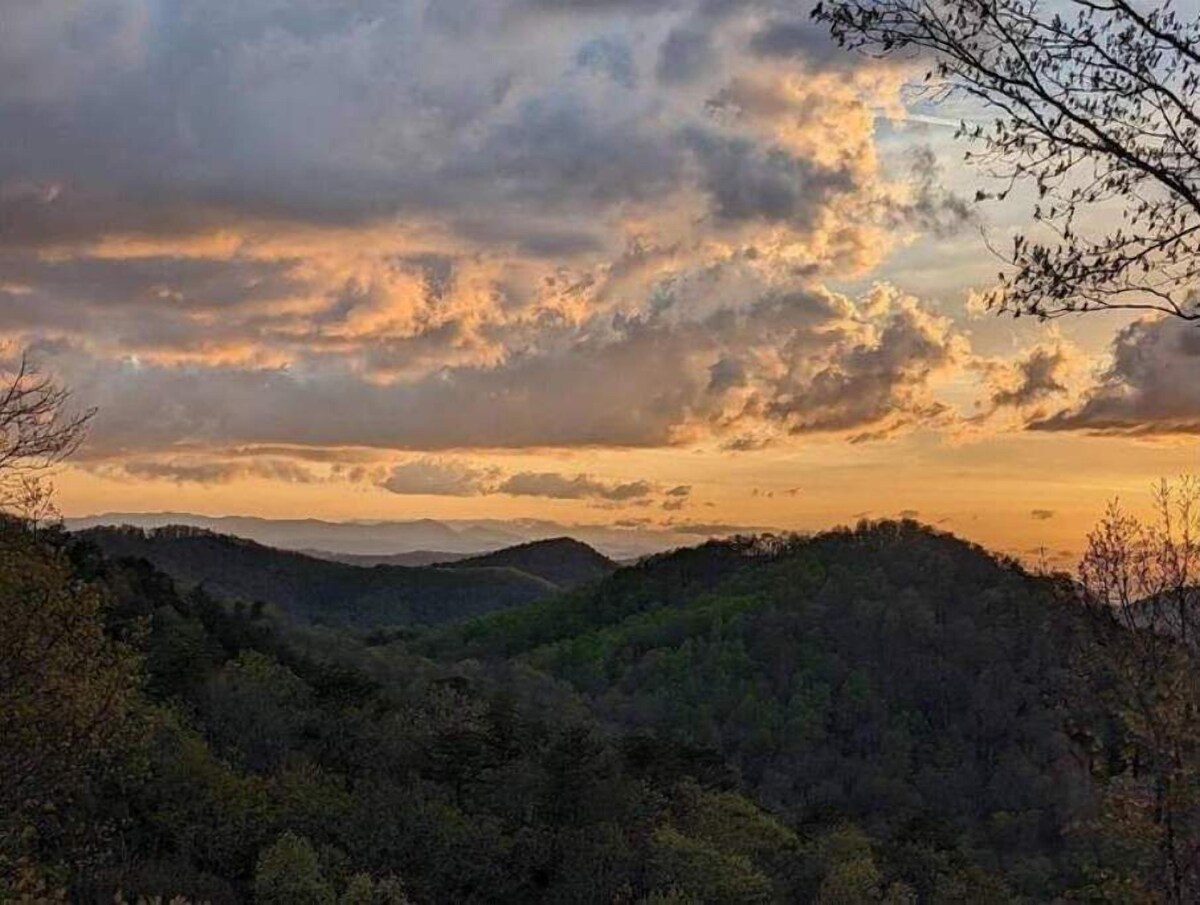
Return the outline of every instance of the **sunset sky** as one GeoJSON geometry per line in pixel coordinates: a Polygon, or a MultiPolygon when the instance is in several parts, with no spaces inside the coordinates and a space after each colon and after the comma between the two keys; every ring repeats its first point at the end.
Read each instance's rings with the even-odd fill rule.
{"type": "Polygon", "coordinates": [[[314,518],[544,518],[569,523],[805,529],[904,513],[1006,551],[1072,551],[1113,494],[1139,503],[1152,479],[1200,467],[1200,331],[1186,324],[1106,314],[1042,324],[987,315],[977,303],[1001,266],[987,246],[1006,247],[1029,216],[1028,197],[975,205],[982,177],[963,163],[953,124],[980,111],[932,107],[907,88],[919,71],[841,53],[808,20],[805,4],[780,0],[250,0],[243,3],[44,0],[0,9],[0,335],[73,387],[78,404],[99,407],[87,444],[56,480],[64,514],[165,510],[314,518]]]}

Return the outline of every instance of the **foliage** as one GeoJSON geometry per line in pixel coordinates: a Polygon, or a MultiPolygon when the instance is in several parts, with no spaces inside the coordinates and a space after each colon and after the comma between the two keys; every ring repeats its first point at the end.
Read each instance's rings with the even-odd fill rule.
{"type": "Polygon", "coordinates": [[[201,588],[183,589],[144,560],[110,559],[86,541],[53,531],[18,530],[3,549],[0,600],[20,614],[23,600],[58,599],[57,618],[83,627],[62,637],[82,670],[50,685],[27,684],[12,692],[24,720],[45,720],[50,740],[61,696],[119,687],[120,715],[63,763],[58,795],[51,819],[27,815],[37,832],[7,836],[5,893],[87,900],[380,902],[879,902],[1154,901],[1145,879],[1161,862],[1161,809],[1146,806],[1151,749],[1132,718],[1126,679],[1099,641],[1136,651],[1135,629],[1078,604],[1076,586],[1036,576],[943,534],[907,522],[872,524],[810,538],[742,539],[664,555],[567,594],[413,636],[278,621],[269,608],[219,600],[201,588]]]}
{"type": "MultiPolygon", "coordinates": [[[[120,769],[121,749],[131,744],[136,723],[134,710],[139,666],[133,649],[105,633],[106,600],[95,588],[81,587],[74,581],[69,561],[60,551],[43,547],[22,523],[0,522],[0,778],[0,892],[5,882],[30,884],[27,858],[41,858],[49,851],[85,864],[107,829],[71,808],[86,808],[88,796],[120,769]]],[[[48,868],[56,868],[58,857],[44,861],[48,868]]]]}
{"type": "Polygon", "coordinates": [[[908,884],[924,901],[952,880],[977,894],[989,884],[1029,895],[1074,883],[1076,866],[1067,828],[1087,813],[1090,776],[1072,757],[1067,717],[1077,686],[1068,664],[1082,636],[1079,614],[1058,606],[1055,587],[960,542],[910,523],[885,523],[762,547],[711,545],[624,571],[587,594],[497,614],[431,635],[428,644],[441,655],[488,656],[521,656],[534,667],[568,679],[606,721],[627,731],[652,732],[687,746],[714,749],[735,766],[745,788],[793,825],[815,831],[850,819],[868,829],[882,862],[841,865],[840,870],[883,895],[894,880],[908,884]]]}

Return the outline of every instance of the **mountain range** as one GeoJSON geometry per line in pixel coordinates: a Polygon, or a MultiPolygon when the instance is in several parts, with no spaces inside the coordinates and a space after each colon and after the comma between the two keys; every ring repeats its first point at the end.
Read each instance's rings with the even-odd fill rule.
{"type": "Polygon", "coordinates": [[[186,587],[200,587],[221,599],[268,604],[292,619],[326,624],[369,626],[432,624],[459,619],[531,601],[604,577],[618,566],[588,546],[567,537],[537,541],[439,565],[354,564],[315,557],[200,528],[174,525],[148,529],[127,526],[85,528],[74,533],[112,558],[144,559],[186,587]]]}
{"type": "Polygon", "coordinates": [[[338,522],[315,519],[274,519],[246,516],[209,516],[184,512],[135,513],[114,512],[65,519],[67,530],[126,525],[146,529],[185,525],[253,540],[269,546],[336,559],[346,556],[381,558],[421,552],[420,560],[392,562],[399,565],[423,565],[563,536],[571,536],[615,560],[629,560],[713,538],[771,530],[761,527],[713,524],[683,523],[663,528],[634,523],[624,526],[565,524],[547,520],[523,519],[360,521],[338,522]]]}

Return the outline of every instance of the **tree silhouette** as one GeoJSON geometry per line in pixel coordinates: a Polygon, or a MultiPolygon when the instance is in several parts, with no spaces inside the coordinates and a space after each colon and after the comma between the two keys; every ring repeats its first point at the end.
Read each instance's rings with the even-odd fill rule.
{"type": "Polygon", "coordinates": [[[1148,522],[1134,518],[1114,503],[1090,537],[1080,568],[1080,587],[1099,618],[1096,651],[1116,693],[1116,712],[1125,735],[1127,751],[1107,787],[1103,830],[1144,855],[1135,883],[1171,903],[1195,902],[1200,894],[1200,682],[1200,482],[1186,478],[1176,484],[1161,483],[1155,493],[1154,517],[1148,522]]]}
{"type": "Polygon", "coordinates": [[[84,437],[88,425],[95,413],[94,408],[73,412],[68,409],[71,393],[31,362],[26,354],[22,354],[12,368],[0,369],[0,507],[37,522],[45,513],[52,490],[43,479],[45,471],[76,451],[84,437]]]}
{"type": "Polygon", "coordinates": [[[818,4],[813,13],[841,45],[875,55],[908,59],[925,67],[926,91],[935,101],[964,96],[995,115],[989,124],[962,123],[958,133],[982,147],[967,156],[1000,182],[998,191],[977,196],[1003,199],[1018,185],[1030,185],[1036,193],[1032,215],[1040,228],[1015,235],[1010,249],[999,253],[1010,265],[987,300],[995,311],[1046,318],[1101,309],[1149,310],[1189,320],[1200,319],[1200,301],[1194,284],[1200,271],[1200,113],[1194,97],[1200,81],[1200,21],[1179,16],[1171,3],[1139,3],[1132,0],[1074,0],[1058,5],[1035,0],[831,0],[818,4]]]}

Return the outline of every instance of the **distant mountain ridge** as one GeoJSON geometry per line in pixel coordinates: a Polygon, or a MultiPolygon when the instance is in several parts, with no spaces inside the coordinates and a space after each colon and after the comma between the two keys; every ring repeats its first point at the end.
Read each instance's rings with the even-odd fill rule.
{"type": "MultiPolygon", "coordinates": [[[[271,547],[310,553],[338,561],[344,556],[389,557],[422,551],[455,556],[472,556],[522,544],[568,536],[590,546],[614,560],[632,560],[678,547],[691,546],[710,538],[772,530],[766,528],[713,525],[679,525],[672,527],[566,524],[540,519],[410,520],[364,520],[339,522],[316,519],[277,519],[248,516],[208,516],[185,512],[111,512],[64,519],[69,530],[126,525],[150,529],[182,524],[249,539],[271,547]]],[[[421,564],[396,561],[392,564],[421,564]]]]}
{"type": "Polygon", "coordinates": [[[447,567],[458,569],[489,568],[514,568],[547,580],[564,589],[570,589],[604,577],[617,570],[618,564],[586,544],[568,537],[562,537],[527,543],[507,548],[491,553],[447,563],[447,567]]]}
{"type": "Polygon", "coordinates": [[[306,548],[296,551],[315,558],[362,567],[372,567],[378,565],[390,565],[412,567],[443,565],[470,558],[471,554],[453,553],[445,551],[421,550],[391,554],[363,554],[339,553],[318,549],[306,548]]]}
{"type": "Polygon", "coordinates": [[[617,566],[581,543],[557,541],[530,544],[473,562],[465,561],[448,566],[352,565],[270,547],[248,539],[187,526],[167,526],[149,530],[129,526],[88,528],[75,532],[76,536],[92,543],[108,556],[143,558],[185,586],[201,586],[221,598],[271,604],[292,619],[330,624],[367,625],[427,625],[449,622],[536,600],[614,570],[617,566]]]}

